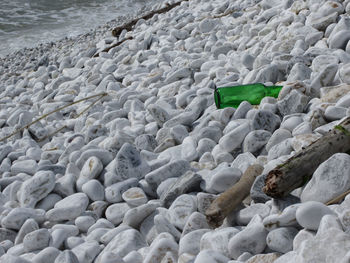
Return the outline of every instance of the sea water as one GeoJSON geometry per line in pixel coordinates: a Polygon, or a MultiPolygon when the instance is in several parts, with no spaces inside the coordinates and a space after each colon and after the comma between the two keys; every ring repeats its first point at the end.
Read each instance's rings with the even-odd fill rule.
{"type": "Polygon", "coordinates": [[[0,57],[22,48],[27,47],[33,47],[41,43],[50,42],[64,38],[86,33],[90,30],[107,22],[121,15],[135,14],[143,7],[153,5],[162,1],[150,0],[0,0],[0,57]]]}

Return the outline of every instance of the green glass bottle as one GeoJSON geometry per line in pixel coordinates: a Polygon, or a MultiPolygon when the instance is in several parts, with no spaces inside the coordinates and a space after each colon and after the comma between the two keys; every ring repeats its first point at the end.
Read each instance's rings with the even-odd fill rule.
{"type": "Polygon", "coordinates": [[[232,107],[237,108],[242,101],[247,101],[254,105],[258,105],[262,99],[267,96],[273,97],[277,98],[279,93],[283,86],[266,86],[260,83],[253,84],[241,85],[235,86],[223,87],[215,88],[214,95],[215,103],[217,108],[220,109],[228,107],[232,107]]]}

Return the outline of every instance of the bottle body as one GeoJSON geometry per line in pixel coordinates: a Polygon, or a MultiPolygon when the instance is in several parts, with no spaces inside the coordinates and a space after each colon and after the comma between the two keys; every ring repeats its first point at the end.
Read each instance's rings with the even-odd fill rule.
{"type": "Polygon", "coordinates": [[[279,92],[282,88],[282,86],[266,86],[260,83],[252,84],[226,87],[220,87],[215,89],[214,96],[215,102],[218,109],[229,107],[233,107],[237,108],[242,101],[247,101],[254,105],[258,105],[262,99],[267,96],[276,97],[278,96],[279,92]]]}

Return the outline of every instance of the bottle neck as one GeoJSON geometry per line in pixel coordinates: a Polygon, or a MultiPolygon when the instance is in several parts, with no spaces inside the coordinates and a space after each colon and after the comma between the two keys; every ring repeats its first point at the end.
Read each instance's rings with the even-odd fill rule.
{"type": "Polygon", "coordinates": [[[264,86],[266,87],[265,92],[266,96],[272,97],[276,97],[277,98],[280,91],[283,87],[284,86],[264,86]]]}

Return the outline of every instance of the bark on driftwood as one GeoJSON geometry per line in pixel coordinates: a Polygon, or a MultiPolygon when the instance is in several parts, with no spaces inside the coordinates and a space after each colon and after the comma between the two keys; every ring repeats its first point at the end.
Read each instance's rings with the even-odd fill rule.
{"type": "Polygon", "coordinates": [[[332,130],[322,137],[314,142],[304,149],[268,173],[263,190],[269,196],[276,198],[281,197],[286,195],[295,189],[305,184],[310,178],[319,165],[330,157],[335,153],[346,152],[350,151],[350,117],[343,121],[332,130]]]}
{"type": "Polygon", "coordinates": [[[208,223],[211,227],[216,227],[220,226],[227,215],[232,211],[249,195],[252,185],[257,177],[262,173],[263,169],[262,165],[255,164],[248,167],[248,168],[237,183],[223,193],[217,198],[213,201],[211,205],[206,211],[206,216],[208,223]]]}

